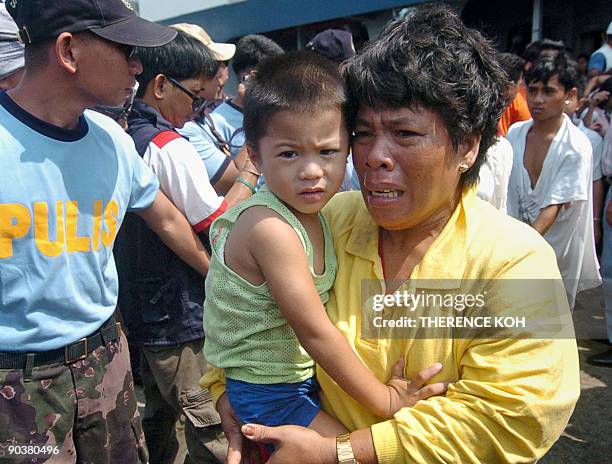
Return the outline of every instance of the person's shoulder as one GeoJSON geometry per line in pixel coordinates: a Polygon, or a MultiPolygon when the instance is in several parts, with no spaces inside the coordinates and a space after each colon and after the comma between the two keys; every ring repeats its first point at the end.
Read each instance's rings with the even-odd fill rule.
{"type": "Polygon", "coordinates": [[[221,120],[225,121],[229,117],[242,117],[243,115],[242,111],[235,105],[230,101],[225,101],[211,112],[210,116],[214,121],[221,120]]]}
{"type": "Polygon", "coordinates": [[[181,128],[177,129],[178,133],[184,136],[189,138],[194,137],[200,137],[205,130],[205,128],[194,121],[189,121],[181,128]]]}
{"type": "Polygon", "coordinates": [[[279,211],[272,209],[268,206],[257,202],[253,203],[247,200],[244,204],[238,206],[235,210],[231,209],[224,213],[220,218],[216,220],[211,229],[211,237],[217,235],[224,229],[231,229],[232,236],[245,244],[248,249],[268,250],[272,247],[282,246],[288,242],[287,238],[294,236],[291,232],[296,230],[279,211]]]}
{"type": "Polygon", "coordinates": [[[588,137],[586,133],[579,128],[566,116],[567,120],[568,136],[566,140],[575,151],[579,155],[583,155],[587,152],[592,153],[592,144],[588,137]]]}
{"type": "Polygon", "coordinates": [[[370,218],[369,213],[363,199],[362,195],[360,191],[348,191],[336,194],[323,209],[322,212],[327,221],[334,236],[338,234],[343,230],[354,226],[356,222],[365,218],[370,218]]]}
{"type": "Polygon", "coordinates": [[[189,140],[174,130],[169,130],[158,133],[149,143],[149,147],[153,150],[164,152],[169,154],[190,152],[197,154],[196,150],[189,140]]]}
{"type": "Polygon", "coordinates": [[[132,155],[136,158],[140,158],[136,150],[133,140],[119,124],[111,118],[107,116],[92,110],[85,110],[84,115],[88,125],[90,134],[94,135],[95,139],[102,140],[108,139],[108,146],[114,146],[116,150],[122,150],[131,157],[125,159],[131,159],[132,155]],[[101,134],[106,134],[106,137],[102,137],[101,134]]]}
{"type": "Polygon", "coordinates": [[[491,272],[500,272],[516,263],[528,258],[535,258],[537,262],[549,267],[551,269],[534,270],[534,273],[556,276],[556,258],[553,250],[543,237],[534,229],[528,225],[498,210],[489,203],[478,198],[473,198],[468,215],[468,234],[467,253],[471,261],[480,261],[491,272]]]}
{"type": "Polygon", "coordinates": [[[513,150],[511,145],[507,138],[503,136],[498,136],[495,142],[492,144],[487,153],[487,156],[492,153],[495,156],[505,158],[509,157],[512,158],[513,150]]]}
{"type": "Polygon", "coordinates": [[[508,141],[512,144],[520,137],[522,133],[532,125],[533,122],[530,118],[529,120],[521,121],[515,123],[510,126],[508,133],[506,137],[508,141]]]}
{"type": "Polygon", "coordinates": [[[595,131],[583,125],[580,128],[584,133],[590,141],[593,148],[597,147],[602,141],[603,139],[601,135],[595,131]]]}
{"type": "Polygon", "coordinates": [[[101,130],[110,133],[113,137],[117,137],[121,139],[130,138],[128,134],[125,131],[116,121],[109,117],[93,110],[86,110],[83,114],[88,123],[89,126],[95,130],[101,130]]]}

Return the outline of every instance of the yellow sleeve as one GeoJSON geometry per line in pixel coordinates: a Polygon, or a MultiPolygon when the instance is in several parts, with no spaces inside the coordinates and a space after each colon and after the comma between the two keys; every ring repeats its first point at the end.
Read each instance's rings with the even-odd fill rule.
{"type": "Polygon", "coordinates": [[[226,377],[224,369],[218,368],[209,364],[209,368],[205,375],[201,378],[199,383],[201,387],[210,391],[215,408],[218,400],[225,392],[226,377]]]}
{"type": "Polygon", "coordinates": [[[506,267],[501,274],[506,278],[529,277],[519,287],[504,280],[492,281],[500,284],[502,299],[512,309],[529,317],[538,312],[545,315],[557,314],[563,328],[556,339],[550,335],[546,338],[457,339],[453,340],[453,353],[459,370],[459,380],[450,385],[446,396],[430,398],[420,402],[412,408],[404,408],[397,412],[394,419],[373,425],[371,429],[378,460],[382,464],[411,462],[425,464],[454,462],[469,463],[502,463],[535,462],[547,452],[563,431],[572,413],[580,393],[578,354],[566,298],[559,299],[560,292],[564,292],[551,250],[547,246],[528,253],[506,267]],[[544,277],[556,281],[557,286],[545,285],[545,280],[533,280],[544,277]],[[515,290],[531,286],[536,290],[521,292],[515,290]]]}
{"type": "Polygon", "coordinates": [[[393,420],[372,425],[372,434],[379,463],[445,463],[449,462],[474,463],[494,462],[498,463],[536,461],[551,447],[566,426],[579,395],[578,362],[576,345],[574,340],[484,340],[475,342],[463,355],[460,366],[462,373],[461,380],[451,385],[446,396],[433,398],[419,402],[415,407],[400,409],[393,420]]]}

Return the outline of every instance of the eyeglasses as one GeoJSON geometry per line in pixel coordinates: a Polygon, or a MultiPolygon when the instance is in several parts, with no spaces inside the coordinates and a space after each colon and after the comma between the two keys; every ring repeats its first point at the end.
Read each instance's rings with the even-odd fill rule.
{"type": "Polygon", "coordinates": [[[192,92],[172,77],[167,76],[168,80],[174,85],[186,94],[192,99],[192,109],[193,113],[199,113],[203,109],[206,104],[206,99],[198,96],[192,92]]]}

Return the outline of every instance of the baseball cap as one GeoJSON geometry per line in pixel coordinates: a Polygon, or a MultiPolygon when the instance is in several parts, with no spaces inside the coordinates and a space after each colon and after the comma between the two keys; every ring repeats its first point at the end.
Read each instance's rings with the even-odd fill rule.
{"type": "Polygon", "coordinates": [[[314,37],[305,47],[316,52],[337,63],[340,63],[355,55],[354,47],[351,33],[347,31],[336,29],[327,29],[314,37]]]}
{"type": "Polygon", "coordinates": [[[39,42],[43,40],[55,38],[64,31],[73,33],[87,30],[109,41],[132,46],[149,47],[163,46],[175,38],[176,32],[169,28],[143,19],[136,15],[131,6],[127,0],[9,0],[6,5],[8,11],[15,21],[18,27],[21,40],[26,44],[39,42]]]}
{"type": "Polygon", "coordinates": [[[229,61],[234,55],[237,47],[233,44],[225,43],[218,43],[214,42],[209,35],[201,26],[195,24],[181,23],[171,25],[172,28],[182,31],[197,39],[207,47],[213,54],[216,61],[229,61]]]}

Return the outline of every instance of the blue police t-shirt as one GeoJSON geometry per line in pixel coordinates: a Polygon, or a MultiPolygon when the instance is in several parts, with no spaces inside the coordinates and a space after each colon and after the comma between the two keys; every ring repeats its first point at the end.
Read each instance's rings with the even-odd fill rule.
{"type": "Polygon", "coordinates": [[[2,177],[0,184],[0,351],[18,352],[56,349],[95,332],[112,314],[117,303],[118,283],[112,248],[126,211],[135,211],[149,207],[156,197],[159,185],[156,177],[137,154],[132,139],[112,119],[88,110],[81,117],[77,128],[70,130],[51,125],[29,114],[10,99],[6,93],[0,93],[0,170],[2,177]]]}

